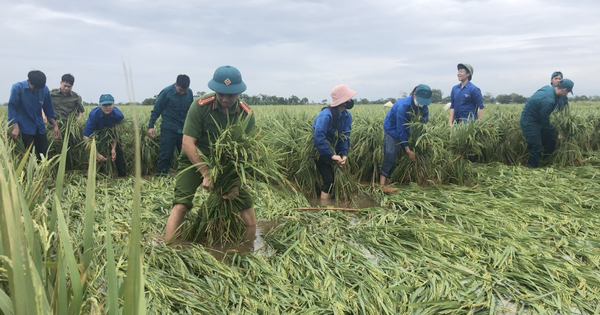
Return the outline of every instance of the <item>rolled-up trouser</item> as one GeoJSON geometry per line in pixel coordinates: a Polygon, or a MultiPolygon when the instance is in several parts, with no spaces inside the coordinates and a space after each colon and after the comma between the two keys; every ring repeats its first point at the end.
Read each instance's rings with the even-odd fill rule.
{"type": "Polygon", "coordinates": [[[384,156],[381,169],[381,175],[385,176],[386,178],[390,178],[395,166],[395,162],[398,152],[401,147],[401,140],[390,135],[386,132],[384,132],[384,141],[383,150],[384,156]]]}
{"type": "MultiPolygon", "coordinates": [[[[189,211],[193,206],[193,200],[198,187],[201,186],[203,179],[202,175],[199,173],[197,167],[193,166],[185,154],[186,153],[180,153],[178,160],[179,161],[174,192],[173,204],[183,204],[189,211]]],[[[251,196],[243,187],[239,187],[239,204],[239,210],[245,210],[253,207],[253,201],[251,196]]]]}
{"type": "Polygon", "coordinates": [[[47,154],[48,148],[48,142],[46,133],[42,134],[36,132],[36,135],[21,134],[22,141],[26,149],[33,143],[38,161],[41,160],[41,156],[47,154]]]}
{"type": "Polygon", "coordinates": [[[178,152],[181,152],[182,146],[182,137],[183,135],[177,132],[168,130],[161,129],[161,132],[159,146],[159,155],[157,163],[157,174],[168,174],[173,160],[174,149],[177,148],[178,152]]]}
{"type": "Polygon", "coordinates": [[[321,156],[315,161],[317,169],[321,175],[323,183],[321,190],[323,192],[330,194],[333,186],[334,178],[333,166],[331,163],[331,159],[323,156],[321,156]]]}

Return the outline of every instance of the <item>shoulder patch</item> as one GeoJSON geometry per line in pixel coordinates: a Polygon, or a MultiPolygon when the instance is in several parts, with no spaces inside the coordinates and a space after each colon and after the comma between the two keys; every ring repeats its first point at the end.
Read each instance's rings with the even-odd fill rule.
{"type": "Polygon", "coordinates": [[[247,113],[245,114],[250,114],[252,111],[248,105],[243,101],[240,101],[239,104],[240,108],[245,112],[247,113]]]}
{"type": "Polygon", "coordinates": [[[198,105],[201,106],[212,103],[215,99],[215,96],[213,95],[211,96],[199,99],[198,101],[198,105]]]}

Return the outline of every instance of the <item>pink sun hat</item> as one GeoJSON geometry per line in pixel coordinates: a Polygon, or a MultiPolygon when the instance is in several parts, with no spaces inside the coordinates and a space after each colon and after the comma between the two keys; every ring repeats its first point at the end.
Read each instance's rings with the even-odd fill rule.
{"type": "Polygon", "coordinates": [[[340,105],[351,99],[357,93],[349,88],[346,85],[342,84],[333,88],[330,94],[332,99],[331,106],[331,107],[335,107],[340,105]]]}

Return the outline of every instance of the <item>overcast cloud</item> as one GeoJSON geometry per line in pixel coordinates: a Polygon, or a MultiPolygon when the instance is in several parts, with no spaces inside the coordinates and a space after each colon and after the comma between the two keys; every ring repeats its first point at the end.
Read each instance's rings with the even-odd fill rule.
{"type": "Polygon", "coordinates": [[[329,97],[330,88],[342,83],[357,91],[357,98],[375,99],[399,96],[421,82],[442,90],[445,97],[456,82],[456,63],[469,62],[474,68],[473,82],[485,93],[500,94],[518,93],[527,97],[549,82],[551,73],[558,69],[575,82],[575,95],[600,95],[600,1],[590,0],[492,0],[462,1],[440,0],[345,0],[300,0],[140,1],[136,0],[76,1],[0,1],[0,103],[8,102],[11,84],[26,79],[27,72],[36,68],[45,72],[50,89],[57,87],[63,73],[72,73],[76,79],[74,89],[88,102],[96,102],[102,93],[112,93],[118,102],[128,102],[122,62],[132,67],[136,101],[151,97],[173,82],[179,73],[189,74],[193,91],[208,91],[207,83],[218,66],[229,64],[240,69],[250,95],[265,94],[288,97],[294,95],[318,102],[329,97]]]}

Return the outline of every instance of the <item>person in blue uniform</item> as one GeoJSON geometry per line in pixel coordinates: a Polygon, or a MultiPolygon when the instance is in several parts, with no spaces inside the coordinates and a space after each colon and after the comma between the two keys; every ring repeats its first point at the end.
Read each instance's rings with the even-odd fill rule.
{"type": "MultiPolygon", "coordinates": [[[[99,101],[99,106],[91,110],[88,116],[83,132],[83,140],[87,141],[94,131],[113,126],[123,121],[124,117],[122,113],[118,108],[114,106],[114,97],[109,94],[102,94],[99,101]]],[[[111,144],[111,161],[115,163],[119,177],[123,177],[127,175],[126,173],[125,160],[123,155],[121,146],[117,140],[113,140],[111,144]]],[[[101,150],[99,150],[95,159],[99,162],[106,162],[107,158],[101,154],[101,150]]]]}
{"type": "Polygon", "coordinates": [[[520,120],[520,125],[528,147],[529,153],[528,168],[537,168],[543,155],[550,155],[555,149],[555,145],[557,140],[561,141],[565,138],[550,124],[550,115],[558,107],[558,103],[561,97],[566,97],[568,93],[573,91],[574,82],[568,79],[563,79],[555,86],[550,85],[542,87],[531,96],[527,101],[523,109],[520,120]]]}
{"type": "Polygon", "coordinates": [[[480,89],[471,82],[473,75],[473,68],[471,65],[464,63],[457,64],[457,76],[460,83],[456,85],[452,88],[450,97],[451,103],[449,113],[449,124],[451,127],[454,122],[465,122],[474,119],[481,119],[483,116],[483,108],[484,110],[483,98],[480,89]]]}
{"type": "Polygon", "coordinates": [[[148,134],[150,138],[155,138],[155,132],[154,125],[159,116],[162,116],[162,121],[160,127],[159,157],[157,163],[157,175],[168,175],[172,161],[175,147],[181,153],[182,147],[183,128],[190,105],[193,101],[193,91],[189,89],[190,83],[190,78],[183,74],[178,76],[175,83],[163,89],[158,96],[150,117],[148,128],[148,134]]]}
{"type": "Polygon", "coordinates": [[[405,125],[411,121],[411,115],[422,118],[422,123],[427,123],[429,114],[428,107],[431,101],[432,92],[430,87],[424,84],[420,84],[413,89],[410,96],[398,100],[392,107],[384,119],[384,161],[383,159],[380,175],[380,184],[384,189],[387,182],[393,172],[396,158],[399,149],[405,152],[411,160],[415,160],[416,156],[409,146],[410,127],[405,125]]]}
{"type": "Polygon", "coordinates": [[[42,71],[36,70],[28,72],[28,80],[16,83],[12,86],[8,104],[8,116],[9,126],[12,126],[10,137],[16,140],[20,133],[21,138],[26,148],[33,144],[38,161],[41,159],[42,155],[47,154],[48,144],[44,119],[42,113],[43,111],[53,127],[54,139],[60,138],[60,131],[55,119],[55,114],[50,92],[46,84],[46,76],[42,71]]]}
{"type": "Polygon", "coordinates": [[[342,167],[346,162],[350,143],[350,136],[352,121],[352,116],[348,110],[354,107],[353,96],[357,93],[343,84],[337,86],[332,89],[331,94],[332,101],[330,106],[323,108],[313,122],[314,134],[314,145],[319,152],[319,156],[316,162],[317,169],[321,175],[323,181],[323,185],[321,189],[320,198],[326,200],[331,198],[334,176],[333,168],[336,166],[342,167]]]}

